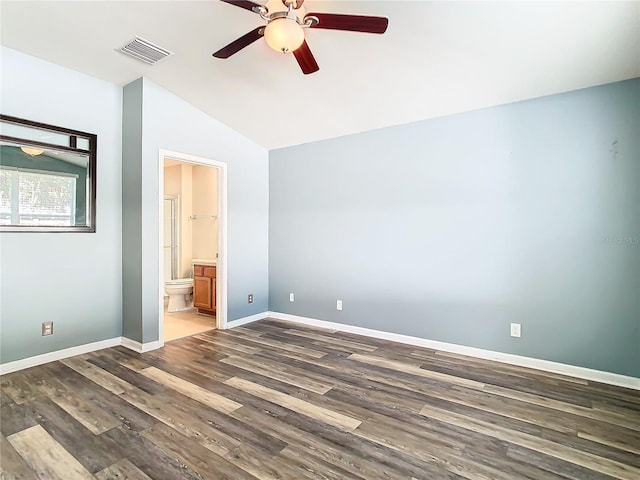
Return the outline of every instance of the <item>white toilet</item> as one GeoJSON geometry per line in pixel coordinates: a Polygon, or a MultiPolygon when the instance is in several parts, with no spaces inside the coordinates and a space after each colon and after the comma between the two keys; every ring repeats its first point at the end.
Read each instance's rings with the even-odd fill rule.
{"type": "Polygon", "coordinates": [[[165,291],[169,298],[168,309],[166,310],[170,313],[185,311],[193,309],[193,278],[187,278],[185,279],[177,279],[165,281],[165,291]]]}

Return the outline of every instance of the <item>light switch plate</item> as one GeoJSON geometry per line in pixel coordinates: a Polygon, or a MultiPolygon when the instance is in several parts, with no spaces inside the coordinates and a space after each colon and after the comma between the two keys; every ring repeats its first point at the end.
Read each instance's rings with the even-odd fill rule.
{"type": "Polygon", "coordinates": [[[517,338],[521,337],[521,324],[517,323],[511,323],[510,330],[511,336],[513,337],[517,337],[517,338]]]}
{"type": "Polygon", "coordinates": [[[41,335],[44,336],[52,335],[53,333],[53,323],[54,322],[51,321],[47,322],[42,322],[42,331],[41,335]]]}

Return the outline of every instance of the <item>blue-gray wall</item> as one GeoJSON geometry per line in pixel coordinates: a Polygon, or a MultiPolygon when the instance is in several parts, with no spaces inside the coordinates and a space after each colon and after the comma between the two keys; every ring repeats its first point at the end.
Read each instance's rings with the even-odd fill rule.
{"type": "Polygon", "coordinates": [[[122,328],[124,337],[140,342],[142,341],[142,201],[142,122],[143,82],[141,78],[123,87],[122,124],[123,129],[122,144],[122,295],[122,328]]]}
{"type": "Polygon", "coordinates": [[[270,152],[269,276],[270,310],[630,375],[640,377],[640,78],[629,81],[283,149],[270,152]],[[509,336],[509,322],[522,323],[522,339],[509,336]],[[336,299],[344,300],[344,311],[336,311],[336,299]],[[288,303],[289,292],[295,292],[295,303],[288,303]]]}
{"type": "Polygon", "coordinates": [[[122,328],[121,305],[121,139],[121,88],[117,86],[26,55],[5,47],[0,47],[0,91],[2,113],[32,120],[98,134],[96,233],[14,233],[4,232],[0,234],[0,364],[56,350],[120,336],[122,328]],[[41,321],[54,320],[54,336],[41,337],[41,321]]]}
{"type": "MultiPolygon", "coordinates": [[[[133,270],[131,281],[136,289],[141,288],[129,304],[125,293],[123,318],[125,332],[132,332],[131,339],[145,343],[158,340],[159,296],[159,237],[160,233],[159,208],[159,150],[168,150],[219,161],[227,164],[228,186],[228,250],[225,258],[228,268],[228,321],[266,311],[268,307],[268,151],[147,79],[143,78],[125,86],[123,114],[125,128],[131,122],[137,126],[141,110],[141,131],[127,128],[123,131],[123,149],[124,176],[130,171],[139,176],[132,180],[123,179],[125,209],[132,208],[131,222],[124,224],[123,239],[123,256],[125,265],[130,257],[134,265],[125,266],[124,289],[128,281],[125,273],[129,268],[133,270]],[[248,293],[254,294],[254,304],[247,304],[248,293]],[[125,118],[131,113],[132,119],[125,118]]],[[[128,212],[122,217],[127,222],[128,212]]]]}

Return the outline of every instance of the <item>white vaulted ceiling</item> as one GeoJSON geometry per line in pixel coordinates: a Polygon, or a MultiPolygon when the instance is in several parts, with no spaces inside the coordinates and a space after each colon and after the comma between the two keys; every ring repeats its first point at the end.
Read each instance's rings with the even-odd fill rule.
{"type": "Polygon", "coordinates": [[[123,85],[143,75],[265,147],[271,149],[612,82],[640,76],[640,2],[572,2],[332,1],[306,0],[307,11],[382,15],[390,18],[387,34],[379,35],[323,30],[307,30],[307,40],[321,70],[311,75],[303,76],[293,56],[274,53],[261,39],[225,61],[211,57],[213,52],[263,23],[255,13],[218,1],[38,1],[0,2],[0,42],[5,46],[105,80],[123,85]],[[137,35],[176,53],[152,67],[114,51],[137,35]]]}

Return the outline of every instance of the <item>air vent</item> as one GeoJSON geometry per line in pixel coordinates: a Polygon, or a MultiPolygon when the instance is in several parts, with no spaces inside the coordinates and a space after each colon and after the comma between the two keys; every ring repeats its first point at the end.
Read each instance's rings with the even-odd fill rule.
{"type": "Polygon", "coordinates": [[[168,56],[173,55],[173,53],[146,40],[139,37],[134,38],[122,47],[117,50],[136,59],[152,65],[168,56]]]}

